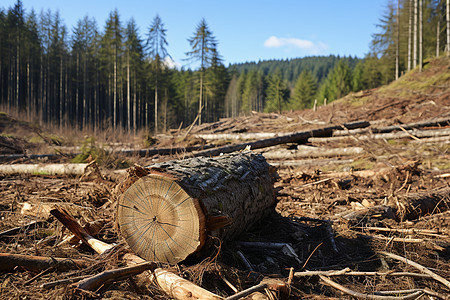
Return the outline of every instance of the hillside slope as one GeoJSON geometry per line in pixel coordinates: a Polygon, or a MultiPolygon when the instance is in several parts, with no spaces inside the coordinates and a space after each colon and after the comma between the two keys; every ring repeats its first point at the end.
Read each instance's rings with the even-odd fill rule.
{"type": "Polygon", "coordinates": [[[416,122],[432,118],[450,116],[450,57],[442,57],[425,62],[422,73],[417,68],[407,73],[398,80],[376,89],[362,91],[350,94],[343,98],[335,101],[328,105],[320,107],[315,111],[311,109],[284,113],[282,115],[255,113],[250,116],[241,117],[234,120],[222,120],[218,122],[194,127],[192,133],[210,133],[218,131],[222,133],[241,132],[282,132],[297,131],[328,124],[338,124],[360,120],[375,121],[381,125],[386,125],[416,122]],[[224,127],[224,123],[229,124],[228,128],[224,127]]]}

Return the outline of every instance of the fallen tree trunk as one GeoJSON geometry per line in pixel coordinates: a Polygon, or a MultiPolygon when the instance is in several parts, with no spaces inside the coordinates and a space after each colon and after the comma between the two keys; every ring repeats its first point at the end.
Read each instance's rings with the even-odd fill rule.
{"type": "Polygon", "coordinates": [[[314,143],[335,142],[351,140],[370,140],[383,139],[388,140],[393,139],[416,138],[418,142],[427,140],[425,138],[429,138],[431,137],[436,140],[449,140],[448,136],[450,135],[450,129],[434,129],[432,130],[413,130],[394,132],[373,134],[369,132],[363,135],[341,135],[329,137],[318,137],[310,138],[309,141],[314,143]]]}
{"type": "Polygon", "coordinates": [[[242,150],[249,146],[252,150],[257,149],[264,148],[281,144],[292,143],[303,143],[307,142],[309,138],[314,137],[328,137],[332,135],[333,131],[343,129],[349,129],[362,128],[370,126],[370,123],[366,121],[357,121],[359,122],[346,123],[346,124],[327,127],[321,128],[305,131],[297,132],[272,138],[264,139],[252,142],[238,144],[216,148],[209,150],[205,150],[194,153],[194,156],[215,156],[226,153],[229,153],[242,150]]]}
{"type": "Polygon", "coordinates": [[[256,132],[252,133],[230,133],[208,134],[199,134],[195,135],[196,137],[201,138],[205,140],[257,140],[262,139],[273,138],[279,136],[287,135],[290,133],[285,133],[265,132],[256,132]]]}
{"type": "Polygon", "coordinates": [[[20,267],[26,270],[34,272],[40,272],[49,268],[54,268],[55,270],[62,271],[81,269],[87,268],[91,263],[85,260],[79,259],[61,258],[38,256],[16,254],[4,253],[0,253],[0,272],[6,272],[13,271],[16,267],[20,267]]]}
{"type": "Polygon", "coordinates": [[[398,219],[399,221],[414,220],[422,216],[433,213],[437,213],[448,210],[450,206],[450,188],[444,187],[445,188],[436,189],[429,192],[419,193],[414,193],[401,197],[393,197],[388,205],[380,205],[369,208],[351,212],[341,216],[352,224],[366,223],[372,219],[380,219],[387,218],[398,219]]]}
{"type": "Polygon", "coordinates": [[[48,175],[80,175],[84,174],[85,169],[88,164],[84,163],[73,163],[69,164],[16,164],[0,165],[0,174],[25,174],[48,175]]]}
{"type": "Polygon", "coordinates": [[[399,130],[401,126],[404,129],[408,130],[416,128],[433,127],[447,126],[450,125],[450,118],[446,117],[447,118],[442,118],[429,120],[418,122],[406,124],[397,125],[393,125],[385,127],[379,128],[374,128],[373,127],[372,132],[377,133],[384,133],[399,130]]]}
{"type": "Polygon", "coordinates": [[[272,179],[268,165],[263,156],[250,151],[246,151],[210,158],[195,158],[166,162],[153,165],[148,169],[142,170],[140,176],[130,177],[121,184],[126,187],[131,186],[119,197],[117,218],[120,231],[131,248],[138,255],[147,260],[177,263],[209,245],[213,237],[226,241],[230,240],[263,217],[275,204],[272,179]]]}
{"type": "Polygon", "coordinates": [[[364,152],[364,149],[360,147],[336,148],[315,147],[305,146],[305,148],[301,148],[293,150],[284,149],[270,150],[263,152],[262,153],[266,159],[294,159],[298,158],[321,157],[351,156],[360,154],[364,152]]]}

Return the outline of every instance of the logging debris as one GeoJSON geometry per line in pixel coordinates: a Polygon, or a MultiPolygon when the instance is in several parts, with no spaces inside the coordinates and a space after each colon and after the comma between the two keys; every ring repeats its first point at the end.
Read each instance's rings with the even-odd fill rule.
{"type": "MultiPolygon", "coordinates": [[[[327,133],[329,140],[300,139],[258,149],[277,170],[276,209],[230,241],[222,242],[218,237],[203,262],[192,258],[174,265],[162,263],[148,263],[149,269],[138,275],[129,275],[130,267],[144,262],[135,255],[119,234],[115,221],[117,195],[130,186],[119,184],[127,173],[100,168],[101,176],[95,170],[81,179],[80,175],[54,175],[37,172],[33,174],[2,174],[0,184],[0,231],[5,232],[0,240],[0,249],[10,265],[0,273],[0,298],[59,298],[67,299],[94,298],[162,299],[191,296],[198,292],[214,299],[239,298],[242,291],[259,290],[254,299],[300,298],[341,299],[381,297],[445,299],[450,292],[446,283],[450,277],[449,231],[450,217],[448,193],[450,168],[449,162],[448,125],[449,108],[448,97],[433,98],[433,103],[423,97],[416,102],[390,98],[381,98],[374,90],[369,93],[381,101],[372,103],[359,110],[340,110],[339,102],[311,111],[281,115],[256,113],[241,119],[225,119],[216,123],[193,126],[186,139],[178,143],[177,136],[186,134],[181,129],[166,139],[160,136],[156,147],[165,151],[123,152],[133,156],[135,179],[149,174],[144,167],[169,160],[209,154],[202,150],[245,149],[243,144],[233,149],[227,142],[218,140],[192,139],[195,134],[230,134],[239,135],[266,132],[273,134],[260,136],[250,142],[273,138],[277,132],[289,134],[330,127],[337,129],[327,133]],[[25,203],[50,210],[58,207],[67,210],[88,234],[80,237],[88,241],[101,241],[107,252],[100,255],[78,239],[72,243],[64,242],[71,233],[53,215],[20,213],[25,203]],[[318,154],[269,158],[270,153],[303,151],[305,145],[318,154]],[[363,117],[371,124],[363,129],[343,129],[340,124],[358,122],[363,117]],[[92,291],[76,288],[81,280],[97,282],[92,291]],[[28,269],[12,258],[16,255],[31,262],[35,269],[28,269]],[[181,291],[172,289],[174,281],[183,282],[187,288],[181,291]],[[150,279],[167,276],[175,280],[151,283],[150,279]],[[364,213],[363,218],[349,219],[344,216],[364,213]],[[359,149],[349,157],[342,149],[359,149]],[[100,226],[91,231],[89,225],[101,220],[100,226]],[[43,258],[47,264],[33,263],[37,256],[43,258]],[[60,259],[68,264],[66,269],[59,269],[60,259]],[[394,134],[378,139],[370,138],[381,134],[394,134]],[[394,254],[403,259],[390,257],[382,252],[394,254]],[[423,266],[416,269],[409,261],[423,266]],[[267,284],[267,280],[276,280],[274,285],[267,284]],[[417,142],[412,136],[421,139],[424,143],[417,142]],[[343,136],[347,139],[331,140],[343,136]]],[[[56,158],[32,152],[8,157],[14,162],[42,163],[56,158]]],[[[228,220],[223,218],[207,225],[217,229],[227,225],[228,220]]],[[[67,157],[59,155],[56,162],[67,163],[67,157]]]]}

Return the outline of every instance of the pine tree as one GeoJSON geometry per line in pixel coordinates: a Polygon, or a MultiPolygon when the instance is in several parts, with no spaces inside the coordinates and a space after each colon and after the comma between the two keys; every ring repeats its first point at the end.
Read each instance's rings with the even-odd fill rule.
{"type": "Polygon", "coordinates": [[[188,40],[192,49],[193,50],[186,53],[189,59],[201,62],[200,63],[199,76],[200,74],[199,91],[199,98],[198,109],[199,115],[198,122],[199,126],[202,122],[203,97],[204,79],[205,69],[211,65],[214,57],[219,57],[217,53],[217,43],[216,39],[213,34],[206,22],[206,21],[203,17],[198,25],[194,34],[191,38],[188,39],[188,40]]]}
{"type": "Polygon", "coordinates": [[[207,122],[212,122],[217,121],[220,117],[224,115],[225,107],[225,97],[227,89],[229,82],[229,77],[228,73],[219,56],[217,52],[215,52],[215,55],[212,60],[211,65],[206,71],[207,76],[205,82],[206,94],[209,100],[208,102],[209,104],[206,110],[205,109],[206,114],[207,122]]]}
{"type": "Polygon", "coordinates": [[[158,131],[158,82],[162,74],[162,70],[164,66],[164,60],[171,57],[170,56],[165,48],[169,45],[166,39],[166,29],[164,28],[164,24],[158,14],[154,18],[149,30],[147,42],[147,47],[149,56],[152,60],[151,64],[154,75],[155,87],[154,102],[155,134],[156,135],[158,131]]]}
{"type": "Polygon", "coordinates": [[[325,82],[321,88],[320,97],[322,100],[326,99],[330,102],[334,100],[338,99],[348,94],[352,89],[352,71],[349,66],[348,63],[341,59],[329,74],[325,82]]]}
{"type": "Polygon", "coordinates": [[[120,81],[119,73],[121,61],[123,54],[123,30],[121,25],[118,11],[116,10],[111,12],[106,22],[105,31],[102,37],[101,41],[99,57],[102,62],[102,71],[106,85],[105,87],[106,95],[107,117],[111,119],[113,128],[116,129],[118,122],[119,94],[119,79],[120,81]]]}
{"type": "Polygon", "coordinates": [[[267,91],[266,89],[267,99],[266,106],[264,112],[276,112],[281,113],[284,108],[289,95],[288,96],[288,91],[287,87],[285,83],[281,77],[280,69],[277,69],[274,74],[269,77],[267,91]]]}
{"type": "Polygon", "coordinates": [[[290,100],[290,105],[292,109],[303,109],[309,107],[312,103],[317,92],[317,80],[313,76],[310,70],[304,70],[300,75],[297,80],[290,100]]]}

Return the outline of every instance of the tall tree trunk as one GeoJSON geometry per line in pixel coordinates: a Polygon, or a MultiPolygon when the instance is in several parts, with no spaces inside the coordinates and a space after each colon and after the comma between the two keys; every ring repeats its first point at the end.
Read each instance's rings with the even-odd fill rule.
{"type": "Polygon", "coordinates": [[[65,97],[63,97],[63,55],[61,55],[60,60],[60,79],[59,96],[59,113],[58,111],[59,117],[59,128],[60,132],[61,132],[63,125],[63,105],[65,101],[65,97]]]}
{"type": "Polygon", "coordinates": [[[418,5],[417,1],[419,0],[414,0],[414,30],[413,49],[413,67],[414,69],[417,65],[417,44],[418,26],[418,5]]]}
{"type": "Polygon", "coordinates": [[[83,75],[83,120],[82,124],[83,128],[86,128],[88,121],[88,108],[87,104],[88,92],[88,86],[87,77],[88,73],[87,68],[87,49],[86,52],[84,54],[84,63],[83,68],[84,66],[83,75]]]}
{"type": "Polygon", "coordinates": [[[167,109],[168,99],[167,88],[165,88],[164,105],[164,127],[163,132],[166,133],[167,131],[167,109]]]}
{"type": "Polygon", "coordinates": [[[154,112],[154,128],[155,136],[157,135],[158,131],[158,79],[156,79],[155,82],[155,95],[154,112]]]}
{"type": "Polygon", "coordinates": [[[440,44],[440,17],[438,13],[437,19],[438,18],[437,22],[436,33],[436,57],[439,57],[440,52],[439,48],[440,46],[439,42],[440,44]]]}
{"type": "Polygon", "coordinates": [[[396,21],[397,26],[396,39],[396,45],[395,64],[395,80],[397,80],[399,76],[399,52],[400,32],[400,0],[397,0],[397,11],[396,16],[397,14],[396,21]]]}
{"type": "Polygon", "coordinates": [[[422,72],[423,60],[423,0],[419,0],[419,71],[422,72]]]}
{"type": "Polygon", "coordinates": [[[447,44],[446,48],[447,52],[447,56],[449,56],[450,54],[450,0],[447,0],[446,3],[446,15],[447,31],[446,29],[447,37],[447,44]]]}
{"type": "Polygon", "coordinates": [[[410,71],[411,69],[411,59],[412,41],[412,1],[414,0],[409,0],[409,17],[408,36],[408,57],[407,70],[410,71]]]}
{"type": "Polygon", "coordinates": [[[114,46],[114,55],[113,74],[113,128],[115,131],[117,124],[117,63],[118,55],[117,46],[114,46]]]}
{"type": "MultiPolygon", "coordinates": [[[[30,121],[31,121],[31,92],[30,73],[30,65],[28,61],[27,64],[27,68],[26,66],[27,74],[27,95],[26,99],[27,107],[27,112],[26,110],[27,116],[27,120],[30,121]]],[[[1,80],[0,83],[1,85],[1,80]]]]}
{"type": "Polygon", "coordinates": [[[136,73],[134,77],[135,78],[134,82],[133,99],[133,129],[134,135],[136,135],[137,125],[137,117],[136,112],[137,101],[136,96],[137,92],[136,81],[137,83],[136,73]]]}
{"type": "Polygon", "coordinates": [[[80,61],[79,57],[79,53],[77,53],[76,70],[76,95],[75,100],[76,98],[75,105],[75,124],[76,128],[79,128],[79,87],[79,61],[80,61]]]}
{"type": "Polygon", "coordinates": [[[128,50],[127,57],[127,125],[128,133],[132,132],[131,131],[131,103],[130,84],[130,67],[129,56],[129,52],[128,50]]]}
{"type": "Polygon", "coordinates": [[[203,88],[203,67],[201,67],[200,74],[200,87],[199,104],[199,108],[198,112],[199,116],[198,120],[198,124],[201,125],[202,121],[202,106],[203,88]]]}
{"type": "Polygon", "coordinates": [[[20,92],[19,88],[20,78],[20,36],[20,31],[18,28],[17,36],[16,64],[16,80],[15,103],[17,114],[20,110],[19,103],[19,98],[20,92]]]}

